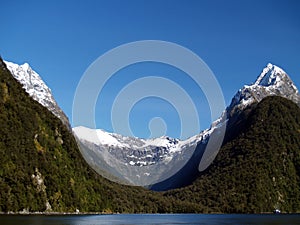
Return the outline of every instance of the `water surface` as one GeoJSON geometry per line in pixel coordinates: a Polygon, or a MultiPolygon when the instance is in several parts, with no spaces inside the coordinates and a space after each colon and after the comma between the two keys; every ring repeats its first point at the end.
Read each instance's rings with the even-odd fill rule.
{"type": "Polygon", "coordinates": [[[300,214],[251,214],[247,215],[243,214],[189,214],[122,214],[118,215],[69,215],[61,216],[53,215],[49,216],[43,215],[26,215],[22,216],[18,215],[0,215],[0,225],[75,225],[103,225],[101,224],[110,225],[139,225],[143,224],[156,225],[188,224],[193,225],[193,224],[210,225],[259,225],[263,224],[266,225],[279,225],[284,224],[295,225],[300,224],[300,214]]]}

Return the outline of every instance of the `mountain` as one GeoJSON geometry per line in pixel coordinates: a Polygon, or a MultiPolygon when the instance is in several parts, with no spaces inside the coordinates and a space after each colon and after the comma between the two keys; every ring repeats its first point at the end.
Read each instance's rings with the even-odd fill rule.
{"type": "Polygon", "coordinates": [[[33,70],[28,63],[24,63],[23,65],[19,65],[8,61],[4,61],[4,62],[11,73],[16,80],[21,83],[23,87],[30,96],[35,100],[45,107],[61,120],[67,127],[71,129],[69,121],[65,114],[60,108],[54,98],[50,89],[44,82],[41,78],[38,73],[33,70]]]}
{"type": "Polygon", "coordinates": [[[278,208],[283,212],[300,212],[300,108],[293,102],[284,98],[276,96],[265,97],[261,102],[250,106],[249,111],[245,111],[241,113],[242,123],[239,127],[239,134],[223,145],[214,161],[207,170],[200,173],[192,185],[182,188],[165,192],[164,195],[174,199],[186,200],[207,207],[206,212],[239,213],[252,213],[271,212],[278,208]]]}
{"type": "Polygon", "coordinates": [[[154,213],[173,212],[196,212],[200,210],[197,204],[180,201],[170,201],[160,193],[151,192],[139,187],[132,187],[114,183],[100,176],[90,168],[81,155],[73,135],[60,119],[27,94],[20,83],[15,80],[4,62],[0,59],[0,122],[1,126],[0,133],[0,212],[79,212],[125,212],[129,213],[142,212],[154,213]]]}
{"type": "MultiPolygon", "coordinates": [[[[157,192],[149,191],[141,187],[133,187],[112,182],[100,176],[90,168],[80,153],[74,137],[60,119],[28,95],[23,88],[21,84],[14,79],[4,63],[0,58],[0,208],[0,212],[79,212],[86,212],[155,213],[204,213],[208,212],[231,213],[271,212],[275,209],[279,209],[283,212],[300,212],[300,156],[299,152],[300,140],[300,109],[295,103],[285,98],[274,96],[266,97],[258,103],[251,104],[242,110],[236,110],[227,122],[227,132],[238,128],[237,134],[225,137],[226,141],[221,148],[212,164],[202,172],[198,171],[199,161],[202,153],[199,143],[191,159],[197,158],[194,163],[189,160],[185,167],[186,171],[194,165],[197,171],[196,180],[188,186],[164,192],[157,192]]],[[[165,147],[177,145],[176,140],[164,137],[161,146],[165,147]]],[[[114,141],[115,146],[121,144],[126,145],[127,141],[112,139],[115,135],[111,134],[106,140],[114,141]]],[[[188,179],[191,174],[185,173],[181,180],[188,179]]],[[[147,144],[149,140],[143,140],[140,145],[147,144]]]]}
{"type": "Polygon", "coordinates": [[[237,129],[243,121],[240,114],[259,102],[267,96],[280,96],[291,100],[300,106],[300,98],[298,90],[289,77],[282,69],[269,63],[252,85],[246,85],[236,93],[231,102],[219,119],[212,123],[211,127],[192,137],[184,141],[167,137],[162,137],[148,140],[131,137],[125,137],[119,134],[109,133],[102,130],[95,130],[84,127],[76,127],[72,129],[76,136],[82,152],[87,162],[100,174],[112,180],[129,184],[144,186],[159,191],[182,187],[191,183],[199,175],[199,171],[205,170],[212,162],[221,146],[224,134],[226,132],[224,143],[238,135],[239,129],[237,129]]]}

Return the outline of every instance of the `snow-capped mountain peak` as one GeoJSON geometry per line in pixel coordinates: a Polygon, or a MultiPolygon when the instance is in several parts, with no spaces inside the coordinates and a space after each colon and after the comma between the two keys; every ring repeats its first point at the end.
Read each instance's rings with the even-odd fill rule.
{"type": "Polygon", "coordinates": [[[4,61],[8,69],[16,80],[20,83],[28,94],[35,100],[45,107],[60,119],[61,119],[64,124],[69,128],[70,128],[69,122],[67,117],[59,107],[54,98],[50,89],[41,78],[38,73],[33,70],[28,63],[24,63],[23,65],[19,65],[8,61],[4,61]]]}
{"type": "Polygon", "coordinates": [[[265,68],[264,68],[262,72],[257,79],[254,85],[267,86],[265,87],[278,84],[281,80],[282,82],[282,76],[284,76],[286,74],[282,69],[277,66],[270,63],[269,62],[265,68]]]}
{"type": "Polygon", "coordinates": [[[248,106],[256,102],[260,102],[264,98],[267,96],[277,95],[278,96],[284,97],[291,100],[300,105],[300,101],[299,94],[298,90],[290,78],[283,69],[275,65],[268,63],[256,80],[252,85],[246,85],[236,93],[229,107],[230,110],[226,110],[229,111],[242,110],[248,106]]]}
{"type": "Polygon", "coordinates": [[[11,62],[4,61],[10,71],[14,77],[16,79],[21,83],[23,87],[26,91],[33,99],[37,101],[45,107],[48,107],[50,103],[55,104],[57,104],[56,103],[52,95],[50,88],[47,86],[36,72],[32,70],[28,63],[24,63],[23,65],[19,65],[11,62]]]}

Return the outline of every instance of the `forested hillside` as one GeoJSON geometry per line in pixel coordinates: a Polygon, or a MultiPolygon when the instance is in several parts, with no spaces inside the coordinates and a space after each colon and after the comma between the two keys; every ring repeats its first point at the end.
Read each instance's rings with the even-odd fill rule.
{"type": "Polygon", "coordinates": [[[276,209],[279,209],[285,212],[300,212],[300,109],[296,104],[284,98],[278,97],[267,97],[249,112],[245,112],[239,117],[244,119],[238,123],[238,136],[233,138],[222,147],[215,160],[208,170],[201,174],[197,180],[191,186],[167,192],[164,194],[175,199],[186,200],[196,203],[206,207],[208,212],[243,213],[256,212],[270,212],[276,209]]]}

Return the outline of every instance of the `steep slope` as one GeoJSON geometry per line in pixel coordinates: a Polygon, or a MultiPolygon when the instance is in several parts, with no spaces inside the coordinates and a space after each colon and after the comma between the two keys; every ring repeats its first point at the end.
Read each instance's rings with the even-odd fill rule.
{"type": "Polygon", "coordinates": [[[274,96],[265,98],[259,103],[251,106],[250,112],[244,112],[241,116],[244,120],[243,124],[239,126],[240,131],[238,136],[227,143],[222,147],[213,163],[206,171],[202,172],[195,182],[191,186],[171,191],[165,193],[165,196],[172,197],[175,199],[188,200],[192,202],[207,206],[207,211],[213,212],[236,213],[248,213],[271,212],[276,209],[286,212],[300,212],[300,206],[300,108],[294,103],[284,98],[274,96]]]}
{"type": "Polygon", "coordinates": [[[75,140],[71,133],[55,115],[30,97],[13,77],[2,60],[0,58],[0,122],[1,126],[0,133],[0,212],[36,211],[75,212],[76,209],[82,211],[109,212],[169,212],[173,211],[182,212],[195,211],[199,210],[199,205],[177,201],[171,202],[158,193],[153,193],[137,187],[130,187],[113,183],[96,174],[86,163],[80,153],[75,140]]]}
{"type": "Polygon", "coordinates": [[[50,89],[44,82],[38,74],[30,67],[28,63],[24,63],[23,65],[19,65],[8,61],[4,61],[4,62],[11,73],[16,80],[21,83],[23,87],[26,91],[31,97],[49,110],[60,119],[61,119],[64,124],[70,129],[70,124],[68,118],[60,108],[54,98],[50,89]]]}

